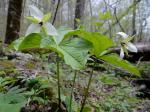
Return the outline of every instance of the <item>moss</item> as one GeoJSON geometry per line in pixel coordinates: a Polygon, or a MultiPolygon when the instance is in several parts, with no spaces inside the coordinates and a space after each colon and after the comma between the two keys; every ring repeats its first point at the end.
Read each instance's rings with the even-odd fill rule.
{"type": "Polygon", "coordinates": [[[30,69],[34,69],[36,67],[34,62],[29,61],[25,64],[25,68],[30,69]]]}
{"type": "Polygon", "coordinates": [[[4,71],[0,71],[0,77],[3,76],[7,75],[6,74],[6,72],[4,71]]]}
{"type": "Polygon", "coordinates": [[[1,61],[0,62],[0,69],[6,69],[15,68],[15,63],[11,61],[5,60],[1,61]]]}

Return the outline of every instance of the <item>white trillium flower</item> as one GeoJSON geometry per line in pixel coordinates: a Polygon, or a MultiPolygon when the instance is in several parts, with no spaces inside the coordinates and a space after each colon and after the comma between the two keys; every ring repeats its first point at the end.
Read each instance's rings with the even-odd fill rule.
{"type": "Polygon", "coordinates": [[[30,13],[31,17],[28,17],[26,18],[33,22],[28,28],[25,35],[26,36],[32,33],[40,33],[43,28],[44,30],[48,35],[55,36],[57,35],[57,31],[54,26],[50,23],[48,21],[50,18],[50,13],[49,13],[45,15],[36,7],[32,5],[30,5],[29,8],[30,13]]]}
{"type": "Polygon", "coordinates": [[[132,38],[128,35],[123,32],[118,32],[117,34],[121,36],[122,38],[121,45],[120,56],[123,60],[123,58],[125,54],[124,53],[128,54],[127,50],[130,50],[128,51],[137,53],[137,49],[135,45],[130,42],[132,38]]]}

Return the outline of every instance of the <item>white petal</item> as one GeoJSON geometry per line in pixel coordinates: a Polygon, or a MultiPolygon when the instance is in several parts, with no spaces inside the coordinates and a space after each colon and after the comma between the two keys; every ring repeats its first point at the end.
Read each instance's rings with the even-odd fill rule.
{"type": "Polygon", "coordinates": [[[47,22],[44,26],[45,26],[46,30],[46,32],[49,34],[47,35],[57,36],[58,35],[57,31],[54,26],[50,23],[47,22]]]}
{"type": "Polygon", "coordinates": [[[32,5],[29,6],[30,15],[34,17],[40,21],[41,21],[44,15],[38,8],[32,5]]]}
{"type": "Polygon", "coordinates": [[[28,28],[25,35],[26,36],[32,33],[39,33],[41,28],[39,24],[31,24],[28,28]]]}
{"type": "Polygon", "coordinates": [[[126,38],[130,35],[125,34],[127,33],[121,32],[116,33],[121,36],[121,37],[125,39],[126,38]]]}
{"type": "Polygon", "coordinates": [[[135,45],[130,42],[128,43],[127,44],[127,49],[132,52],[137,52],[137,49],[135,45]]]}
{"type": "Polygon", "coordinates": [[[124,51],[122,47],[121,46],[120,54],[120,58],[123,59],[124,57],[124,51]]]}

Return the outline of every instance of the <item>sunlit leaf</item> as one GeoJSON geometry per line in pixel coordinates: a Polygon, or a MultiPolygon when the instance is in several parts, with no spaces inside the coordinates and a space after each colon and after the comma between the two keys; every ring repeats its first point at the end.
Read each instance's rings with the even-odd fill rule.
{"type": "Polygon", "coordinates": [[[37,19],[33,17],[27,17],[25,18],[34,23],[38,23],[41,22],[37,19]]]}
{"type": "Polygon", "coordinates": [[[91,34],[91,32],[87,32],[82,30],[78,30],[71,32],[66,35],[66,37],[69,36],[76,35],[92,43],[93,45],[93,49],[91,51],[92,54],[97,56],[101,55],[102,52],[107,49],[114,45],[113,41],[109,38],[108,37],[103,35],[99,33],[92,32],[91,34]]]}
{"type": "Polygon", "coordinates": [[[51,13],[49,13],[43,16],[45,17],[42,18],[42,22],[44,22],[44,23],[48,21],[50,19],[51,15],[51,13]]]}
{"type": "Polygon", "coordinates": [[[133,40],[134,36],[130,37],[132,36],[128,36],[128,37],[122,40],[122,42],[127,44],[129,42],[132,40],[133,40]]]}
{"type": "Polygon", "coordinates": [[[135,66],[134,66],[127,61],[126,60],[122,60],[118,55],[114,54],[108,54],[110,55],[106,55],[99,57],[99,58],[109,63],[110,64],[111,64],[117,67],[127,71],[128,72],[137,76],[140,76],[140,73],[137,67],[135,66]]]}
{"type": "MultiPolygon", "coordinates": [[[[82,112],[92,112],[93,108],[92,110],[92,107],[88,106],[86,106],[84,107],[82,112]]],[[[77,111],[80,112],[80,109],[77,111]]]]}
{"type": "Polygon", "coordinates": [[[91,47],[91,44],[87,41],[81,39],[67,40],[62,42],[58,45],[53,41],[55,40],[50,39],[50,36],[49,38],[45,38],[42,40],[42,44],[41,45],[43,49],[43,47],[45,48],[49,48],[61,55],[65,61],[65,63],[69,65],[74,69],[81,70],[79,69],[84,69],[85,67],[85,65],[87,61],[88,55],[88,51],[91,47]]]}
{"type": "Polygon", "coordinates": [[[22,42],[23,41],[25,37],[20,37],[20,38],[16,40],[11,43],[10,48],[14,48],[17,52],[19,49],[19,47],[22,42]]]}
{"type": "Polygon", "coordinates": [[[72,29],[64,27],[60,27],[57,31],[58,31],[58,35],[55,37],[54,38],[54,39],[57,44],[61,44],[60,43],[65,37],[65,35],[74,30],[72,30],[72,29]]]}
{"type": "Polygon", "coordinates": [[[99,13],[99,18],[102,20],[107,20],[112,18],[111,12],[110,11],[106,11],[108,12],[102,13],[103,12],[99,13]]]}
{"type": "Polygon", "coordinates": [[[34,33],[32,34],[31,34],[26,37],[25,38],[21,43],[19,46],[19,50],[22,50],[20,51],[24,50],[29,49],[27,50],[34,48],[40,48],[41,40],[42,38],[40,34],[34,33]]]}

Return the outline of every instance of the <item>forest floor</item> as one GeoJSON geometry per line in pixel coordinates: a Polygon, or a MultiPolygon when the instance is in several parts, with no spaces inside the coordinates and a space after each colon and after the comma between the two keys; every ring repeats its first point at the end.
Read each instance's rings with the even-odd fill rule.
{"type": "MultiPolygon", "coordinates": [[[[47,57],[48,59],[48,55],[33,55],[21,53],[14,53],[18,56],[10,60],[6,57],[2,57],[0,60],[0,94],[9,92],[10,89],[14,87],[18,87],[18,89],[25,88],[23,92],[28,98],[25,104],[24,108],[22,108],[21,112],[55,112],[58,105],[57,94],[57,83],[56,70],[56,66],[52,57],[48,63],[47,57]]],[[[137,78],[128,75],[126,76],[124,72],[119,70],[114,69],[106,64],[100,64],[94,71],[94,73],[86,105],[87,109],[88,110],[84,112],[150,112],[150,102],[148,98],[137,98],[135,95],[139,93],[139,89],[137,86],[135,87],[131,84],[132,80],[137,78]]],[[[67,112],[68,104],[72,85],[72,81],[74,76],[74,71],[70,67],[66,65],[62,61],[60,69],[61,79],[60,83],[61,87],[61,95],[62,105],[61,103],[62,112],[67,112]]],[[[79,72],[78,71],[76,81],[74,87],[73,97],[72,110],[77,111],[83,99],[84,94],[91,71],[91,66],[87,69],[79,72]]],[[[150,74],[150,62],[145,62],[138,65],[143,74],[150,74]]],[[[0,107],[2,106],[0,103],[0,107]]],[[[1,94],[0,99],[1,101],[1,94]]]]}

